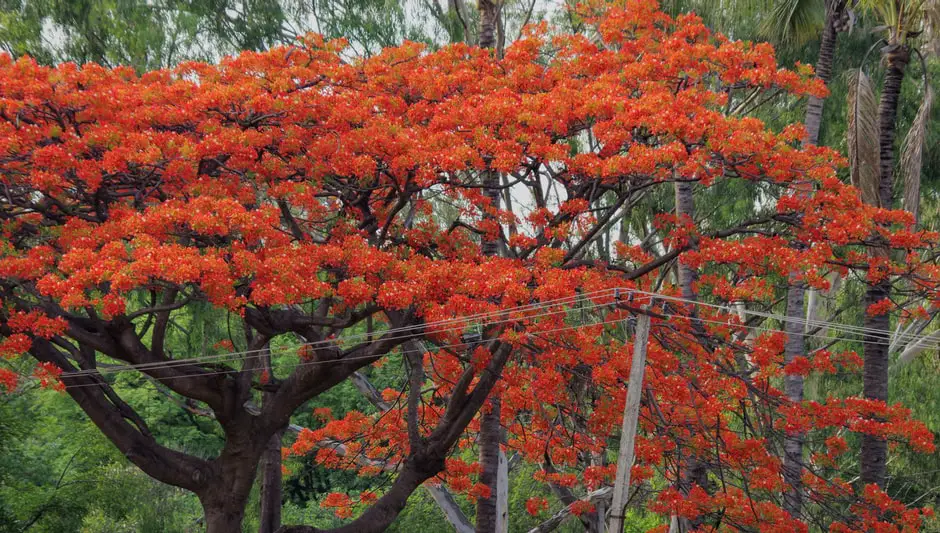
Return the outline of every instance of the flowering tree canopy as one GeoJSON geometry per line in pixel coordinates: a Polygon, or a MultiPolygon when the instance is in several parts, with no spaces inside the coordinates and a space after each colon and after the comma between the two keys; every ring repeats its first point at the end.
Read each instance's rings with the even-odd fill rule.
{"type": "MultiPolygon", "coordinates": [[[[191,63],[139,76],[129,69],[65,64],[49,69],[27,59],[0,58],[0,300],[0,351],[5,359],[32,358],[39,380],[61,386],[129,460],[152,477],[198,494],[210,533],[238,530],[264,447],[310,401],[367,366],[401,353],[410,363],[406,388],[385,393],[383,410],[323,415],[323,427],[302,432],[287,453],[307,454],[327,466],[360,469],[364,476],[395,469],[394,482],[380,494],[334,495],[326,501],[346,516],[357,503],[362,513],[340,531],[380,531],[390,524],[414,490],[428,481],[480,496],[476,466],[452,455],[472,443],[482,405],[492,392],[500,392],[507,446],[538,466],[541,480],[570,490],[608,485],[617,466],[604,459],[619,428],[632,349],[629,317],[660,294],[648,311],[654,320],[633,481],[660,480],[649,510],[683,518],[706,530],[805,531],[813,522],[838,531],[914,531],[922,513],[894,502],[875,486],[855,487],[841,476],[847,433],[866,433],[930,452],[933,436],[901,407],[851,397],[791,403],[779,388],[782,375],[857,371],[855,353],[818,350],[783,365],[781,331],[750,332],[756,325],[721,305],[735,303],[770,311],[796,272],[805,284],[823,289],[833,276],[904,279],[907,292],[935,300],[938,272],[919,252],[936,244],[937,236],[916,230],[911,215],[867,205],[836,175],[844,160],[829,148],[801,145],[800,125],[773,131],[746,111],[761,98],[825,94],[809,68],[780,70],[769,45],[737,42],[709,32],[695,16],[667,17],[648,1],[585,10],[592,35],[552,34],[547,27],[533,27],[500,58],[485,50],[456,44],[431,52],[412,42],[365,59],[349,60],[342,43],[309,36],[292,46],[227,58],[217,65],[191,63]],[[208,409],[224,430],[226,444],[218,458],[199,458],[157,443],[143,418],[111,388],[107,364],[138,372],[208,409]],[[175,315],[208,303],[239,325],[227,346],[247,344],[248,352],[214,359],[171,355],[164,342],[175,315]],[[667,198],[678,182],[713,191],[733,182],[753,196],[747,208],[727,217],[655,212],[647,235],[615,230],[622,220],[667,198]],[[809,449],[802,481],[809,505],[802,517],[783,511],[782,441],[795,432],[805,436],[809,449]],[[673,276],[677,263],[699,272],[695,290],[712,308],[684,300],[673,276]],[[302,340],[295,359],[271,366],[267,345],[284,336],[302,340]],[[493,205],[483,189],[484,174],[499,172],[501,193],[518,201],[493,205]],[[865,247],[887,244],[899,252],[871,257],[865,247]],[[481,255],[482,242],[500,242],[499,256],[481,255]],[[597,252],[596,242],[617,240],[610,255],[597,252]],[[344,455],[322,443],[343,441],[344,455]]],[[[13,391],[18,375],[0,367],[0,384],[13,391]]],[[[887,299],[866,312],[887,313],[898,305],[887,299]]]]}

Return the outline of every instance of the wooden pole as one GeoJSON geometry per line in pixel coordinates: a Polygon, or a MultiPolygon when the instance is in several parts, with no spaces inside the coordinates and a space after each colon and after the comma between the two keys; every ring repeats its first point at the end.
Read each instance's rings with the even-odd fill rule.
{"type": "MultiPolygon", "coordinates": [[[[632,361],[623,420],[615,483],[611,506],[611,512],[609,526],[609,533],[622,533],[624,526],[626,507],[632,466],[634,461],[634,452],[644,376],[650,327],[650,316],[644,313],[639,316],[637,323],[632,361]]],[[[647,311],[647,306],[643,306],[643,310],[647,311]]]]}

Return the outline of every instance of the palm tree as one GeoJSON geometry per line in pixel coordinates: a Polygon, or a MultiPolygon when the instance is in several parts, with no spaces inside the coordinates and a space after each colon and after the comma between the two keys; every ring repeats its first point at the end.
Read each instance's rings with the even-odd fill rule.
{"type": "MultiPolygon", "coordinates": [[[[774,3],[770,16],[763,21],[760,27],[760,34],[779,45],[790,46],[801,46],[817,38],[821,41],[818,56],[815,66],[816,76],[828,85],[831,78],[838,33],[849,28],[854,17],[852,9],[858,1],[840,0],[780,0],[774,3]]],[[[809,97],[805,122],[806,131],[805,144],[817,144],[823,109],[823,99],[816,97],[809,97]]]]}
{"type": "MultiPolygon", "coordinates": [[[[893,207],[894,149],[897,135],[896,122],[901,90],[907,67],[913,55],[918,53],[916,46],[917,39],[929,25],[935,27],[938,3],[934,0],[862,0],[862,5],[879,17],[883,24],[885,46],[880,50],[886,70],[878,107],[878,146],[879,162],[876,188],[878,195],[867,200],[885,208],[893,207]]],[[[884,341],[889,338],[890,317],[888,313],[873,316],[866,314],[864,327],[880,333],[867,335],[864,341],[864,369],[863,396],[867,399],[888,401],[888,344],[884,341]]],[[[860,455],[861,470],[860,479],[862,483],[873,483],[883,487],[886,473],[887,443],[884,439],[863,434],[860,455]]],[[[886,279],[869,287],[866,293],[865,304],[871,305],[888,298],[891,292],[891,281],[886,279]]],[[[872,250],[872,257],[886,257],[889,251],[883,245],[872,250]]]]}
{"type": "MultiPolygon", "coordinates": [[[[831,78],[838,32],[847,30],[851,12],[846,0],[783,0],[774,4],[771,17],[765,20],[761,27],[761,34],[783,45],[800,45],[817,36],[821,39],[815,68],[817,78],[828,85],[831,78]]],[[[784,354],[785,364],[806,353],[803,320],[806,286],[793,271],[788,288],[786,314],[788,319],[785,325],[787,336],[784,354]]],[[[802,511],[802,484],[803,440],[802,435],[788,435],[784,443],[784,478],[789,488],[784,497],[784,507],[792,516],[799,517],[802,511]]],[[[824,101],[821,97],[811,96],[808,100],[804,123],[806,131],[803,145],[817,144],[821,125],[824,101]]],[[[790,375],[785,378],[785,391],[790,401],[800,403],[803,399],[804,385],[802,376],[790,375]]],[[[811,293],[810,300],[815,302],[815,297],[811,293]]]]}
{"type": "MultiPolygon", "coordinates": [[[[819,38],[820,46],[815,68],[817,78],[828,85],[831,79],[838,33],[848,29],[854,17],[852,10],[858,0],[776,0],[772,5],[772,9],[760,24],[756,34],[783,47],[799,47],[819,38]]],[[[674,14],[691,9],[697,11],[712,25],[728,26],[728,31],[739,25],[736,18],[759,15],[767,7],[764,1],[734,2],[707,2],[699,0],[671,0],[664,3],[664,9],[674,14]]],[[[790,278],[787,297],[787,309],[785,361],[789,362],[807,352],[802,322],[805,305],[806,287],[794,272],[790,278]]],[[[784,507],[792,516],[799,517],[802,510],[802,488],[803,440],[800,434],[786,437],[784,445],[784,476],[790,490],[784,495],[784,507]]],[[[817,144],[821,127],[824,99],[810,96],[806,107],[804,145],[817,144]]],[[[676,182],[677,214],[694,215],[693,191],[690,183],[676,182]]],[[[801,402],[803,398],[803,378],[799,376],[787,376],[785,389],[790,401],[801,402]]],[[[695,295],[691,288],[695,273],[684,271],[681,263],[678,270],[680,286],[684,298],[694,299],[695,295]]],[[[810,293],[809,297],[811,310],[816,300],[815,294],[810,293]]]]}

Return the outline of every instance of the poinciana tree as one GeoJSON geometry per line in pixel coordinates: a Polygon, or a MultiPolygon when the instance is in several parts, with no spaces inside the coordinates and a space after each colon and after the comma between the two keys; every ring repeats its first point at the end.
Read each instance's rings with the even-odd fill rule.
{"type": "MultiPolygon", "coordinates": [[[[401,352],[410,356],[408,387],[385,397],[381,413],[346,413],[298,436],[292,453],[316,451],[316,460],[331,466],[394,472],[393,481],[379,493],[336,494],[325,501],[346,516],[357,501],[363,512],[339,531],[381,531],[391,523],[419,485],[443,480],[475,497],[490,496],[475,480],[478,467],[450,456],[462,446],[473,444],[486,399],[497,391],[508,444],[542,468],[542,479],[566,490],[604,485],[614,472],[604,457],[622,411],[630,351],[627,318],[650,290],[681,297],[675,269],[697,271],[696,293],[718,303],[746,301],[755,309],[771,309],[795,268],[809,286],[823,285],[829,271],[908,277],[910,290],[932,299],[938,273],[912,253],[901,262],[871,265],[864,247],[884,241],[907,252],[934,246],[936,236],[914,231],[910,215],[866,205],[835,176],[842,159],[826,148],[800,145],[801,127],[771,132],[760,121],[735,114],[765,89],[820,96],[824,90],[808,71],[778,71],[771,48],[714,36],[693,15],[671,20],[646,1],[583,12],[595,35],[554,35],[536,27],[497,58],[489,51],[458,44],[430,53],[411,43],[356,62],[346,59],[343,43],[310,36],[292,46],[136,76],[131,70],[2,60],[0,87],[2,210],[2,352],[5,358],[33,358],[39,379],[61,384],[106,436],[144,473],[199,496],[209,532],[238,531],[262,455],[299,409],[356,372],[401,352]],[[653,233],[620,243],[611,262],[594,258],[590,245],[651,194],[680,182],[712,188],[732,179],[761,198],[749,212],[723,224],[687,213],[659,215],[653,233]],[[226,442],[219,456],[205,459],[160,444],[144,418],[109,385],[115,371],[140,372],[216,418],[226,442]],[[177,313],[208,304],[228,313],[248,351],[211,357],[176,357],[164,341],[177,313]],[[496,208],[486,192],[496,171],[510,177],[505,186],[534,203],[526,214],[496,208]],[[297,360],[271,364],[269,344],[287,336],[304,341],[297,360]],[[482,245],[499,241],[504,256],[480,254],[482,245]],[[463,334],[477,326],[481,336],[471,344],[463,334]]],[[[932,448],[931,436],[899,407],[854,399],[793,403],[777,387],[782,375],[853,368],[854,355],[817,351],[782,365],[782,334],[748,337],[739,319],[685,298],[655,305],[648,381],[634,480],[657,475],[670,486],[649,501],[651,509],[702,527],[781,530],[807,527],[782,509],[781,445],[787,434],[801,434],[820,454],[807,459],[803,488],[812,506],[806,518],[861,530],[882,523],[916,530],[921,512],[900,507],[873,487],[856,490],[838,478],[843,429],[932,448]]],[[[1,370],[7,389],[15,388],[16,374],[1,370]]],[[[885,300],[868,310],[880,314],[893,304],[885,300]]],[[[573,509],[590,513],[590,503],[574,503],[573,509]]]]}

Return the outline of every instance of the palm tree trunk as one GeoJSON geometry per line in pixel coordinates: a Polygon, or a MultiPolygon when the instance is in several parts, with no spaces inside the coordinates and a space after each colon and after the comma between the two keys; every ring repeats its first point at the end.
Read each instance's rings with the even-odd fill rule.
{"type": "MultiPolygon", "coordinates": [[[[836,25],[845,9],[845,1],[826,1],[826,18],[821,37],[819,53],[815,67],[816,77],[828,85],[831,78],[837,39],[837,33],[836,25]]],[[[824,103],[824,99],[812,95],[808,100],[805,121],[806,136],[803,141],[804,144],[818,144],[819,131],[821,126],[824,103]]]]}
{"type": "MultiPolygon", "coordinates": [[[[890,209],[893,199],[894,146],[896,137],[896,122],[900,93],[910,52],[905,46],[894,44],[885,54],[887,69],[879,105],[879,145],[880,159],[879,201],[882,207],[890,209]]],[[[890,338],[890,317],[888,312],[872,316],[866,313],[864,327],[871,332],[864,339],[864,367],[863,396],[867,399],[888,401],[888,342],[890,338]]],[[[862,483],[884,486],[886,472],[887,446],[885,439],[869,435],[862,435],[860,459],[861,466],[860,479],[862,483]]],[[[890,280],[886,279],[869,287],[865,300],[866,307],[878,303],[890,296],[891,287],[890,280]]],[[[881,246],[872,250],[871,257],[886,257],[889,253],[887,247],[881,246]]]]}
{"type": "MultiPolygon", "coordinates": [[[[804,330],[800,320],[804,315],[805,285],[799,280],[798,272],[790,272],[788,288],[785,329],[787,336],[784,354],[785,364],[793,361],[796,357],[804,355],[806,350],[804,330]]],[[[803,435],[786,435],[784,443],[784,462],[783,473],[788,489],[784,496],[784,509],[798,519],[802,512],[802,479],[803,435]]],[[[815,67],[817,78],[828,84],[831,78],[837,35],[836,24],[845,8],[844,1],[826,2],[826,18],[821,38],[819,53],[815,67]]],[[[808,99],[805,121],[806,136],[803,141],[803,145],[814,145],[818,143],[824,104],[824,98],[812,96],[808,99]]],[[[785,377],[785,391],[790,402],[798,403],[803,401],[804,384],[802,376],[793,375],[785,377]]]]}

